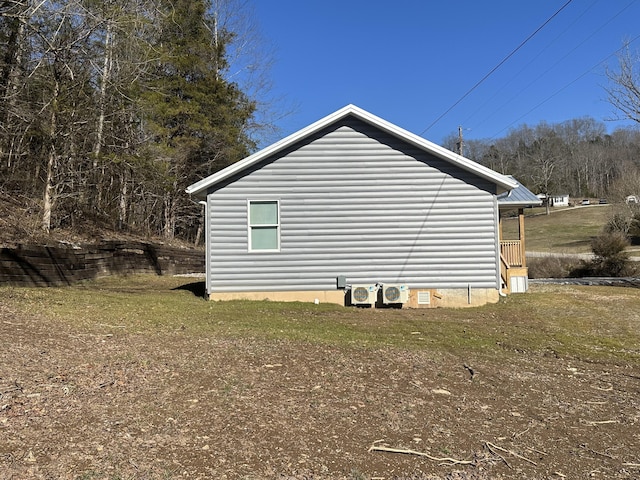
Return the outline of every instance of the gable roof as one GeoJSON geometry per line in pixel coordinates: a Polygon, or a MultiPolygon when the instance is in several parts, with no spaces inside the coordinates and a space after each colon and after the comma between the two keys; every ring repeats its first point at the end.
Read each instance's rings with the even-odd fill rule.
{"type": "Polygon", "coordinates": [[[538,206],[542,204],[542,200],[514,178],[513,176],[509,175],[508,178],[512,179],[517,184],[516,188],[502,193],[498,195],[498,203],[500,208],[516,208],[534,206],[538,206]]]}
{"type": "Polygon", "coordinates": [[[216,184],[231,177],[236,174],[310,136],[332,124],[341,120],[348,116],[352,116],[369,124],[454,165],[472,173],[497,185],[499,192],[509,191],[517,187],[518,183],[512,178],[507,177],[410,132],[399,127],[354,105],[347,105],[341,109],[265,148],[191,185],[186,190],[187,194],[205,198],[207,189],[216,184]]]}

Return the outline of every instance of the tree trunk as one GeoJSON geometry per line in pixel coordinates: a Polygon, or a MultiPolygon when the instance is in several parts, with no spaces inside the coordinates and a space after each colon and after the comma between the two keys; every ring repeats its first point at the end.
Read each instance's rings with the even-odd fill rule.
{"type": "Polygon", "coordinates": [[[126,166],[123,170],[121,177],[121,183],[119,203],[119,217],[118,221],[119,229],[123,229],[127,223],[128,192],[128,180],[127,169],[126,166]]]}
{"type": "Polygon", "coordinates": [[[203,214],[198,217],[198,226],[195,237],[194,246],[198,246],[203,233],[205,224],[206,224],[205,217],[207,210],[206,206],[203,205],[203,214]]]}
{"type": "Polygon", "coordinates": [[[100,82],[100,93],[98,101],[98,120],[96,130],[96,137],[93,152],[94,159],[93,164],[94,171],[97,167],[97,161],[100,154],[103,141],[104,131],[107,86],[112,66],[113,51],[112,48],[112,25],[110,21],[107,22],[104,44],[104,54],[102,70],[100,82]]]}
{"type": "Polygon", "coordinates": [[[173,239],[175,234],[175,225],[176,221],[175,214],[174,203],[171,194],[165,194],[163,201],[164,218],[163,233],[163,237],[168,240],[173,239]]]}
{"type": "Polygon", "coordinates": [[[51,109],[51,113],[49,129],[49,142],[47,162],[46,176],[44,188],[43,203],[43,207],[42,228],[48,233],[51,227],[51,218],[53,206],[55,200],[53,192],[54,188],[54,169],[57,157],[56,144],[57,116],[57,107],[60,88],[59,82],[56,78],[52,96],[51,109]]]}
{"type": "Polygon", "coordinates": [[[53,206],[53,173],[56,156],[56,151],[55,144],[51,142],[48,155],[43,201],[43,207],[42,228],[48,233],[51,227],[51,217],[53,206]]]}
{"type": "MultiPolygon", "coordinates": [[[[0,123],[8,134],[16,136],[17,132],[11,118],[16,106],[19,85],[20,65],[22,61],[22,55],[24,47],[24,36],[25,28],[24,23],[19,18],[15,18],[12,22],[11,32],[7,42],[7,46],[5,54],[4,63],[5,63],[0,80],[0,123]]],[[[5,142],[0,139],[0,158],[8,149],[7,160],[7,168],[11,168],[13,153],[11,147],[7,148],[7,144],[13,146],[14,139],[9,140],[8,137],[5,142]]]]}

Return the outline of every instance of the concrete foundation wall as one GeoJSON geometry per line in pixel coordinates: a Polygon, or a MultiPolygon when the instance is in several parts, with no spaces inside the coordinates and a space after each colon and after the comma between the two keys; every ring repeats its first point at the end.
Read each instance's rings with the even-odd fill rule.
{"type": "MultiPolygon", "coordinates": [[[[480,306],[489,303],[496,303],[499,299],[499,292],[495,289],[421,289],[419,290],[411,290],[409,294],[409,301],[401,306],[405,308],[436,308],[440,307],[459,308],[480,306]],[[429,303],[419,303],[425,301],[428,297],[429,303]]],[[[328,291],[298,291],[276,292],[220,292],[210,294],[208,298],[215,301],[236,300],[247,300],[292,301],[326,303],[345,305],[348,297],[343,290],[332,290],[328,291]]],[[[383,307],[378,303],[375,307],[383,307]]]]}
{"type": "Polygon", "coordinates": [[[498,290],[489,288],[485,289],[476,288],[474,289],[432,289],[426,290],[422,289],[416,290],[411,290],[409,296],[409,301],[406,306],[412,308],[436,308],[440,307],[453,308],[475,307],[491,303],[497,303],[500,297],[498,290]],[[429,303],[419,303],[420,296],[425,301],[425,293],[429,293],[429,303]]]}
{"type": "Polygon", "coordinates": [[[232,300],[263,300],[287,302],[295,302],[293,301],[306,302],[331,303],[340,305],[344,305],[345,301],[345,292],[341,290],[334,290],[330,291],[305,291],[283,292],[227,292],[213,293],[208,296],[209,300],[219,301],[232,300]]]}

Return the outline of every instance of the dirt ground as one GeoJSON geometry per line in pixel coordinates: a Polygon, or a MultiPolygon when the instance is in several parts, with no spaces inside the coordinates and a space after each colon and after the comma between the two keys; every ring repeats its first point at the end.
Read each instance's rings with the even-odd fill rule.
{"type": "Polygon", "coordinates": [[[514,351],[508,362],[487,357],[466,358],[427,351],[352,348],[248,338],[232,339],[191,333],[181,329],[171,333],[137,335],[106,327],[103,333],[89,333],[40,318],[28,318],[12,311],[0,301],[0,479],[483,479],[640,478],[640,372],[636,366],[576,362],[557,357],[553,351],[536,355],[514,351]]]}

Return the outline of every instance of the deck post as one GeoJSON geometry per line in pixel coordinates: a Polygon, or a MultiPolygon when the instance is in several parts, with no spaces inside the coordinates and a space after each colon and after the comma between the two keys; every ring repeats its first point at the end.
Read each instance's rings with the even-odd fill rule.
{"type": "Polygon", "coordinates": [[[518,208],[519,230],[519,234],[520,244],[521,256],[522,268],[526,268],[525,240],[525,236],[524,213],[524,208],[518,208]]]}

